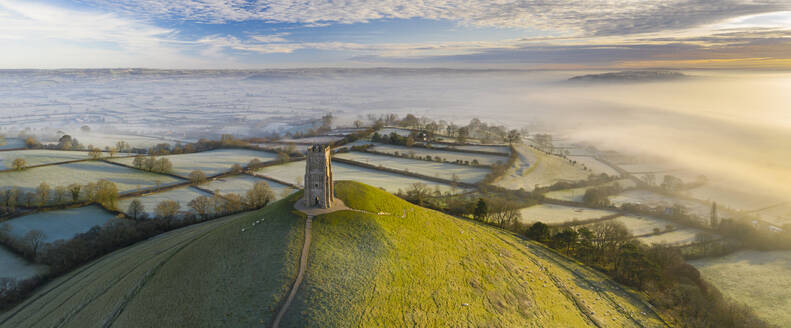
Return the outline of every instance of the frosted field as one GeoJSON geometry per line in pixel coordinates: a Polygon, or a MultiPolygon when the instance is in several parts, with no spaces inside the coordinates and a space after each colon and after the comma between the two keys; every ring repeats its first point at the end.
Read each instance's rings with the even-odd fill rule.
{"type": "Polygon", "coordinates": [[[518,189],[523,188],[528,191],[532,190],[537,186],[547,186],[563,180],[577,181],[586,179],[590,173],[582,169],[581,166],[574,166],[565,159],[554,156],[545,155],[525,145],[516,145],[515,148],[519,154],[519,157],[515,164],[515,168],[509,169],[507,173],[495,185],[509,189],[518,189]]]}
{"type": "Polygon", "coordinates": [[[72,238],[77,234],[86,232],[95,226],[101,226],[110,221],[115,219],[113,215],[96,205],[83,207],[36,213],[12,219],[5,222],[11,227],[10,234],[16,238],[23,238],[25,234],[32,230],[39,230],[45,233],[45,242],[51,242],[61,239],[67,240],[72,238]]]}
{"type": "MultiPolygon", "coordinates": [[[[394,193],[400,190],[407,190],[413,183],[422,183],[427,185],[432,191],[438,186],[442,192],[452,191],[452,187],[448,185],[433,182],[411,177],[369,169],[337,162],[332,162],[333,174],[334,180],[351,180],[360,182],[386,190],[389,192],[394,193]]],[[[303,179],[305,170],[305,162],[293,162],[285,164],[267,167],[258,170],[256,173],[282,180],[294,183],[303,179]]],[[[461,188],[456,188],[457,193],[465,190],[461,188]]]]}
{"type": "Polygon", "coordinates": [[[389,136],[391,133],[395,133],[401,136],[405,137],[410,135],[411,131],[406,129],[394,128],[384,128],[377,131],[380,135],[384,136],[385,135],[389,136]]]}
{"type": "Polygon", "coordinates": [[[433,158],[438,156],[443,159],[452,162],[458,160],[471,162],[477,159],[479,163],[483,165],[492,165],[499,162],[499,163],[503,164],[507,162],[508,158],[504,156],[487,155],[479,154],[445,151],[437,149],[429,149],[414,147],[406,147],[381,144],[376,144],[373,148],[374,151],[394,154],[397,152],[403,156],[403,154],[413,154],[420,157],[431,156],[433,158]]]}
{"type": "Polygon", "coordinates": [[[46,266],[42,265],[33,264],[2,246],[0,246],[0,279],[5,278],[10,278],[20,280],[31,278],[38,274],[46,272],[46,266]]]}
{"type": "Polygon", "coordinates": [[[494,145],[458,145],[436,144],[432,144],[432,147],[437,148],[451,148],[455,149],[476,151],[493,152],[506,154],[510,154],[510,149],[508,146],[494,145]]]}
{"type": "Polygon", "coordinates": [[[619,175],[617,171],[608,165],[599,161],[595,158],[590,156],[568,156],[568,158],[575,161],[579,164],[583,165],[593,172],[595,174],[599,174],[603,173],[612,176],[617,176],[619,175]]]}
{"type": "MultiPolygon", "coordinates": [[[[276,159],[276,154],[267,152],[243,149],[221,149],[196,153],[173,155],[165,156],[173,163],[173,169],[172,173],[186,178],[192,170],[201,170],[208,176],[228,172],[233,164],[239,164],[244,167],[248,164],[250,160],[257,158],[262,162],[270,161],[276,159]]],[[[124,158],[113,160],[128,165],[132,165],[134,158],[124,158]]]]}
{"type": "Polygon", "coordinates": [[[200,196],[211,196],[211,194],[203,192],[197,189],[189,187],[184,187],[182,188],[174,189],[163,192],[136,197],[123,198],[118,204],[118,209],[126,214],[130,203],[135,199],[140,200],[144,207],[145,211],[149,216],[153,217],[156,206],[162,201],[167,200],[171,200],[179,202],[180,207],[180,211],[189,211],[188,203],[192,200],[200,196]]]}
{"type": "Polygon", "coordinates": [[[617,213],[616,212],[607,210],[591,209],[549,204],[539,204],[519,210],[522,216],[521,222],[529,224],[539,221],[546,224],[552,225],[572,222],[576,220],[579,221],[599,218],[617,213]]]}
{"type": "Polygon", "coordinates": [[[81,162],[16,171],[0,173],[0,189],[5,189],[16,186],[25,191],[33,191],[42,182],[46,182],[53,188],[57,186],[66,186],[72,183],[85,184],[103,179],[114,182],[118,188],[119,192],[123,192],[155,186],[158,180],[163,186],[183,181],[171,177],[142,171],[97,161],[81,162]]]}
{"type": "Polygon", "coordinates": [[[255,183],[259,181],[265,181],[270,187],[275,195],[276,199],[280,199],[284,190],[289,190],[291,192],[295,191],[295,190],[285,185],[269,180],[259,178],[247,175],[237,175],[235,176],[214,180],[206,184],[201,185],[202,188],[214,191],[219,190],[222,194],[235,193],[244,196],[248,190],[252,189],[255,183]]]}
{"type": "Polygon", "coordinates": [[[391,156],[353,152],[334,155],[337,157],[352,160],[372,165],[395,169],[408,171],[425,175],[451,180],[454,173],[460,182],[473,183],[481,181],[491,170],[484,168],[477,168],[468,166],[409,159],[391,157],[391,156]]]}
{"type": "Polygon", "coordinates": [[[760,317],[770,323],[782,327],[791,327],[791,272],[791,251],[773,251],[769,252],[755,251],[741,251],[723,257],[709,258],[689,261],[691,264],[701,271],[703,278],[715,285],[725,295],[749,305],[756,313],[760,317]]]}
{"type": "Polygon", "coordinates": [[[552,191],[545,193],[544,195],[549,198],[561,200],[579,202],[583,202],[584,195],[587,189],[608,185],[612,184],[617,183],[624,189],[632,188],[636,186],[635,182],[630,179],[621,179],[612,182],[600,185],[585,187],[567,189],[552,191]]]}
{"type": "Polygon", "coordinates": [[[12,163],[15,159],[20,158],[25,159],[27,166],[46,164],[89,158],[88,152],[76,151],[66,151],[48,150],[32,149],[30,150],[24,150],[0,152],[0,169],[9,169],[13,168],[12,163]]]}
{"type": "MultiPolygon", "coordinates": [[[[711,205],[689,200],[675,198],[656,193],[651,191],[639,189],[625,191],[617,195],[608,197],[615,206],[620,206],[625,203],[635,203],[655,207],[659,206],[664,207],[671,207],[676,204],[680,204],[686,208],[688,214],[692,214],[708,221],[711,211],[711,205]]],[[[718,208],[718,213],[720,217],[728,217],[731,215],[723,208],[718,208]]]]}
{"type": "Polygon", "coordinates": [[[5,139],[6,143],[2,145],[0,145],[0,150],[5,149],[25,148],[25,144],[24,140],[16,138],[12,138],[6,137],[5,139]]]}
{"type": "Polygon", "coordinates": [[[329,144],[343,139],[343,136],[315,136],[317,137],[295,138],[288,138],[279,140],[279,142],[287,143],[291,142],[305,144],[311,144],[315,143],[322,144],[329,144]]]}
{"type": "Polygon", "coordinates": [[[746,211],[753,211],[784,202],[784,200],[776,195],[767,195],[765,191],[750,189],[746,186],[739,186],[747,189],[737,190],[722,184],[708,183],[700,187],[688,190],[684,193],[688,196],[707,201],[716,201],[718,205],[746,211]]]}
{"type": "Polygon", "coordinates": [[[773,206],[764,210],[759,211],[751,214],[757,215],[764,220],[774,224],[780,226],[791,223],[791,204],[782,204],[784,205],[773,206]]]}
{"type": "Polygon", "coordinates": [[[690,228],[680,228],[674,231],[646,237],[636,238],[640,241],[648,245],[657,244],[663,244],[680,246],[681,245],[687,245],[696,242],[696,237],[701,230],[690,228]]]}
{"type": "Polygon", "coordinates": [[[671,222],[656,218],[633,215],[630,214],[621,216],[614,219],[612,221],[624,223],[623,224],[633,236],[640,236],[654,233],[654,229],[657,228],[661,231],[665,231],[667,226],[670,225],[677,228],[677,225],[671,222]]]}

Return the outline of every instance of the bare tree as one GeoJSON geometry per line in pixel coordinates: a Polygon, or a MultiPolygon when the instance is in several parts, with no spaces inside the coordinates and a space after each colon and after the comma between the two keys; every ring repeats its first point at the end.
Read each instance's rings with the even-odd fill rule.
{"type": "Polygon", "coordinates": [[[44,242],[45,238],[46,238],[46,234],[40,230],[34,229],[24,235],[23,239],[24,243],[28,246],[31,253],[31,258],[36,258],[39,249],[44,242]]]}
{"type": "Polygon", "coordinates": [[[145,213],[145,209],[143,204],[142,203],[139,199],[134,199],[129,205],[127,212],[128,215],[132,217],[133,220],[137,220],[145,213]]]}
{"type": "Polygon", "coordinates": [[[20,171],[24,169],[27,165],[26,160],[22,158],[17,158],[12,161],[12,166],[15,170],[20,171]]]}
{"type": "Polygon", "coordinates": [[[270,202],[274,199],[274,193],[268,184],[265,181],[261,180],[257,181],[251,189],[247,191],[246,195],[246,199],[249,207],[254,208],[258,208],[266,206],[270,202]]]}
{"type": "Polygon", "coordinates": [[[66,187],[62,186],[57,186],[54,188],[55,196],[55,202],[59,204],[64,202],[65,199],[68,192],[66,187]]]}
{"type": "Polygon", "coordinates": [[[71,194],[73,202],[74,201],[75,202],[79,200],[80,195],[82,187],[80,184],[75,183],[68,185],[68,189],[71,194]]]}
{"type": "Polygon", "coordinates": [[[157,204],[155,211],[155,215],[160,218],[165,218],[167,219],[175,217],[180,209],[180,206],[178,202],[173,200],[164,200],[157,204]]]}
{"type": "Polygon", "coordinates": [[[51,189],[49,185],[45,182],[41,182],[39,186],[38,186],[36,190],[36,194],[39,200],[39,206],[43,206],[47,203],[51,189]]]}
{"type": "Polygon", "coordinates": [[[236,163],[231,166],[230,172],[234,174],[238,174],[242,172],[242,167],[240,164],[236,163]]]}
{"type": "Polygon", "coordinates": [[[207,196],[199,196],[190,201],[188,205],[194,212],[204,219],[208,217],[211,211],[212,204],[211,203],[211,198],[207,196]]]}
{"type": "Polygon", "coordinates": [[[93,159],[100,159],[102,156],[102,150],[96,147],[92,147],[89,151],[89,156],[93,159]]]}

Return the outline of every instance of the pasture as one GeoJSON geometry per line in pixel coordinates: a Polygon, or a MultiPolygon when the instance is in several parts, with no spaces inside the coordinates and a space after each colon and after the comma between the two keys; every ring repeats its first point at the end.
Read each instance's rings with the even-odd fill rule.
{"type": "Polygon", "coordinates": [[[73,183],[84,184],[104,179],[114,182],[120,192],[132,191],[141,188],[153,187],[158,184],[165,185],[181,182],[181,180],[168,176],[151,173],[98,161],[87,161],[28,169],[21,171],[4,172],[0,173],[0,188],[7,189],[16,186],[22,191],[33,191],[42,182],[46,182],[50,187],[61,186],[66,186],[73,183]]]}
{"type": "Polygon", "coordinates": [[[138,199],[143,204],[145,211],[149,216],[153,217],[155,208],[161,201],[170,200],[178,202],[180,206],[180,211],[188,211],[189,209],[188,205],[191,200],[201,196],[211,196],[211,194],[189,187],[180,187],[182,188],[172,189],[167,191],[149,194],[137,197],[129,197],[121,199],[118,205],[118,209],[126,214],[129,207],[129,205],[134,199],[138,199]]]}
{"type": "Polygon", "coordinates": [[[38,274],[46,273],[46,266],[30,263],[30,262],[7,249],[3,246],[0,246],[0,279],[7,278],[21,280],[31,278],[38,274]]]}
{"type": "Polygon", "coordinates": [[[619,173],[615,169],[591,156],[568,156],[568,158],[574,161],[590,170],[594,174],[606,174],[610,176],[619,176],[619,173]]]}
{"type": "Polygon", "coordinates": [[[0,152],[0,169],[13,169],[12,162],[19,157],[25,160],[27,166],[46,164],[90,158],[88,152],[78,151],[64,151],[52,150],[33,149],[29,150],[5,151],[0,152]]]}
{"type": "MultiPolygon", "coordinates": [[[[623,192],[617,195],[609,197],[612,204],[619,206],[625,203],[630,203],[641,204],[653,207],[672,207],[677,204],[684,206],[688,214],[694,215],[702,219],[708,220],[711,212],[711,205],[701,202],[677,198],[660,194],[652,191],[640,189],[631,189],[623,192]]],[[[718,213],[719,217],[729,217],[732,215],[722,207],[718,213]]]]}
{"type": "Polygon", "coordinates": [[[486,168],[479,168],[461,165],[428,161],[399,158],[383,155],[370,154],[357,152],[336,154],[335,157],[351,160],[371,165],[406,171],[444,179],[448,180],[452,180],[454,176],[461,182],[472,183],[476,183],[482,180],[491,171],[486,168]]]}
{"type": "Polygon", "coordinates": [[[6,137],[5,140],[5,144],[0,145],[0,150],[7,149],[25,148],[25,141],[21,139],[17,138],[10,138],[6,137]]]}
{"type": "Polygon", "coordinates": [[[629,214],[627,215],[620,216],[612,220],[614,222],[621,222],[633,236],[641,236],[654,233],[658,231],[661,232],[666,231],[668,226],[675,228],[677,225],[669,221],[651,217],[634,215],[629,214]]]}
{"type": "MultiPolygon", "coordinates": [[[[202,171],[208,176],[228,172],[233,164],[238,164],[244,167],[248,164],[251,159],[258,158],[262,163],[276,159],[276,154],[268,152],[243,149],[220,149],[216,150],[194,153],[163,156],[172,161],[173,167],[172,173],[179,176],[184,177],[188,176],[193,170],[198,170],[202,171]]],[[[133,158],[116,159],[114,161],[129,165],[133,164],[133,158]]]]}
{"type": "Polygon", "coordinates": [[[755,215],[757,215],[764,220],[773,224],[780,226],[791,223],[791,204],[786,203],[784,204],[780,204],[752,213],[755,215]]]}
{"type": "Polygon", "coordinates": [[[557,156],[547,155],[531,148],[525,145],[516,145],[515,148],[519,156],[514,167],[509,169],[503,177],[495,184],[501,187],[509,189],[519,189],[523,188],[528,191],[532,190],[537,186],[548,186],[560,181],[574,181],[587,179],[591,172],[583,170],[581,165],[573,165],[567,160],[557,156]]]}
{"type": "Polygon", "coordinates": [[[235,176],[227,177],[210,181],[209,183],[201,185],[202,188],[214,191],[219,190],[219,192],[223,194],[234,193],[244,196],[248,190],[252,189],[255,183],[262,181],[266,182],[272,190],[275,196],[275,199],[281,199],[284,192],[289,192],[289,194],[295,191],[295,190],[288,186],[269,180],[259,178],[247,175],[237,175],[235,176]]]}
{"type": "Polygon", "coordinates": [[[18,239],[24,238],[25,234],[32,230],[39,230],[45,233],[44,242],[51,242],[62,239],[67,240],[72,238],[77,234],[86,232],[95,226],[101,226],[115,219],[113,214],[103,209],[97,205],[93,205],[83,207],[35,213],[15,218],[4,222],[11,227],[10,235],[18,239]]]}
{"type": "Polygon", "coordinates": [[[424,158],[427,156],[431,156],[433,158],[439,157],[445,161],[454,162],[458,160],[465,162],[471,162],[475,160],[482,165],[493,165],[499,163],[504,164],[508,161],[508,157],[502,156],[489,155],[470,153],[447,151],[436,149],[428,149],[416,147],[407,147],[382,144],[376,144],[372,150],[390,154],[399,154],[399,156],[409,155],[424,158]]]}
{"type": "Polygon", "coordinates": [[[750,306],[760,318],[779,327],[791,327],[791,272],[791,251],[756,251],[746,250],[720,257],[712,257],[690,261],[691,264],[701,271],[703,278],[713,284],[725,295],[750,306]]]}
{"type": "Polygon", "coordinates": [[[678,246],[691,244],[696,242],[697,235],[703,231],[693,228],[683,227],[670,232],[666,232],[661,234],[637,238],[640,241],[648,245],[657,244],[662,244],[678,246]]]}
{"type": "Polygon", "coordinates": [[[618,213],[610,210],[593,209],[578,207],[573,207],[551,204],[539,204],[533,206],[527,207],[520,210],[522,217],[521,222],[529,224],[540,222],[550,225],[569,223],[576,221],[581,221],[599,218],[618,213]]]}
{"type": "Polygon", "coordinates": [[[449,144],[432,144],[431,147],[438,149],[448,148],[452,149],[465,150],[476,151],[491,152],[507,154],[510,154],[510,148],[506,145],[471,145],[449,144]]]}
{"type": "Polygon", "coordinates": [[[547,198],[562,200],[567,201],[579,202],[583,202],[584,195],[587,190],[593,188],[610,185],[617,183],[623,188],[626,189],[635,187],[636,185],[634,181],[630,179],[622,179],[599,185],[584,187],[566,189],[551,191],[544,194],[547,198]]]}

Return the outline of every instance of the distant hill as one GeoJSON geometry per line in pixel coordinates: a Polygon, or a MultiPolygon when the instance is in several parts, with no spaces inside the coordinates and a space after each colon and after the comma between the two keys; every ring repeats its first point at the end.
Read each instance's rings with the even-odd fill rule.
{"type": "Polygon", "coordinates": [[[625,71],[575,76],[569,79],[569,81],[576,82],[652,82],[659,81],[676,80],[688,78],[689,76],[681,72],[675,71],[657,70],[655,71],[625,71]]]}
{"type": "MultiPolygon", "coordinates": [[[[569,327],[665,327],[641,298],[598,273],[533,242],[526,241],[504,231],[416,206],[381,190],[354,182],[338,181],[335,192],[353,211],[340,211],[313,218],[308,268],[302,284],[280,327],[494,326],[569,327]]],[[[0,316],[0,327],[54,326],[77,327],[91,326],[232,327],[268,326],[296,276],[299,254],[304,235],[305,217],[291,209],[300,192],[260,210],[174,231],[110,254],[44,286],[27,301],[0,316]]]]}

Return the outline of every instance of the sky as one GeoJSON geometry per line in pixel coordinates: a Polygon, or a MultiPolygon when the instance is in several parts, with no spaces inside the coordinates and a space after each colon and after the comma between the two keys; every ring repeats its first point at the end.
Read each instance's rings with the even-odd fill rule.
{"type": "Polygon", "coordinates": [[[665,67],[678,68],[736,68],[791,69],[791,0],[675,0],[657,1],[635,0],[346,0],[342,1],[294,0],[0,0],[0,68],[103,68],[126,67],[163,68],[259,68],[339,66],[348,67],[404,66],[413,67],[500,67],[538,69],[633,68],[665,67]]]}

